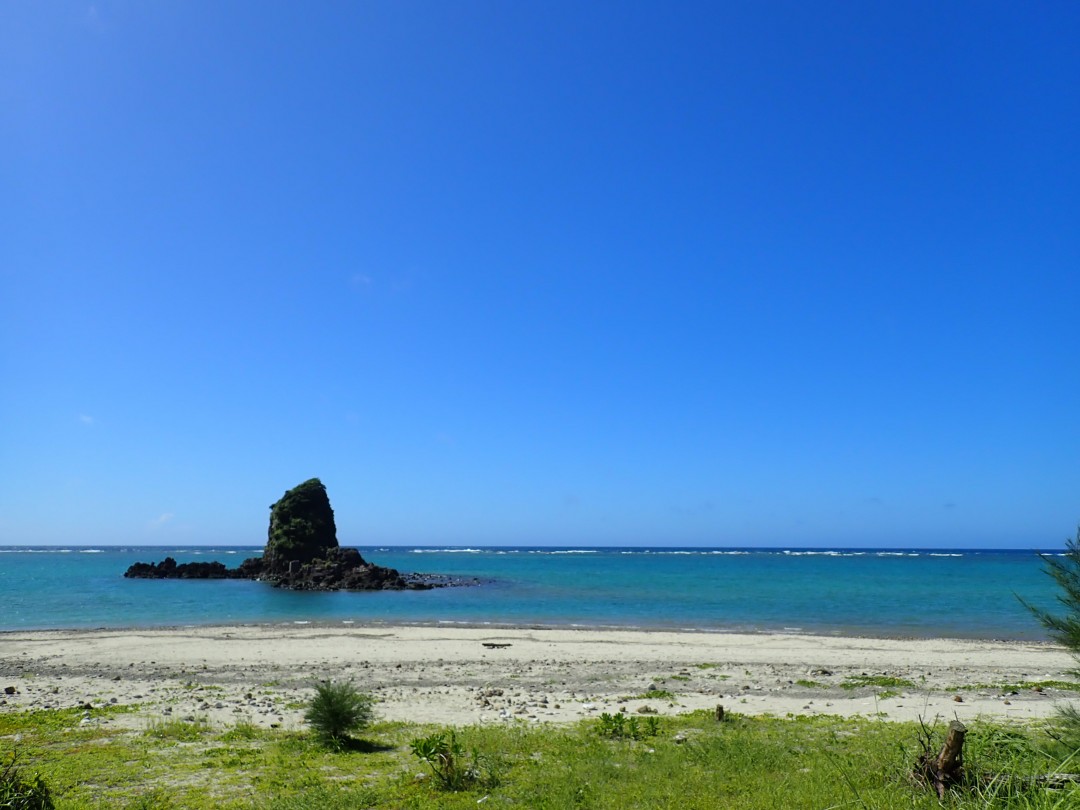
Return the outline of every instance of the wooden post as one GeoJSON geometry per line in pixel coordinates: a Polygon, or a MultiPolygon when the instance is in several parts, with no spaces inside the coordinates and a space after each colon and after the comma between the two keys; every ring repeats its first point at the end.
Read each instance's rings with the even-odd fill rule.
{"type": "Polygon", "coordinates": [[[717,722],[723,722],[725,714],[724,708],[721,704],[717,704],[715,711],[715,718],[717,722]]]}

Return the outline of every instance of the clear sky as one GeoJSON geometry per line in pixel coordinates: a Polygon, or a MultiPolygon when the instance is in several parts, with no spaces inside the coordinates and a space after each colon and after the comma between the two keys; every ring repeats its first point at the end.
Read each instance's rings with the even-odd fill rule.
{"type": "Polygon", "coordinates": [[[343,544],[515,544],[1048,546],[1072,536],[1080,514],[1080,6],[1072,2],[404,2],[14,2],[0,4],[0,544],[264,543],[269,503],[312,475],[327,484],[343,544]]]}

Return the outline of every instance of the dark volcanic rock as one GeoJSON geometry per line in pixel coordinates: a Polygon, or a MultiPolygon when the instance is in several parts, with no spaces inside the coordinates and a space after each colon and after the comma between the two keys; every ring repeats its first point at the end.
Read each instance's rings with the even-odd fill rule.
{"type": "Polygon", "coordinates": [[[249,579],[265,581],[277,587],[299,590],[419,590],[473,583],[430,575],[403,575],[394,569],[367,563],[356,549],[339,547],[334,516],[324,485],[315,477],[288,491],[279,501],[272,505],[268,539],[263,556],[244,560],[237,568],[229,569],[219,562],[201,562],[178,564],[171,556],[159,563],[134,563],[123,576],[130,578],[249,579]]]}
{"type": "Polygon", "coordinates": [[[229,569],[223,564],[219,562],[195,562],[179,564],[171,557],[167,557],[160,563],[134,563],[123,576],[130,578],[161,579],[171,578],[190,579],[215,579],[238,578],[238,569],[229,569]]]}
{"type": "Polygon", "coordinates": [[[274,585],[299,590],[341,590],[424,589],[432,586],[421,583],[412,583],[394,569],[379,566],[366,562],[355,548],[336,548],[327,552],[324,558],[293,567],[293,571],[276,580],[274,585]]]}

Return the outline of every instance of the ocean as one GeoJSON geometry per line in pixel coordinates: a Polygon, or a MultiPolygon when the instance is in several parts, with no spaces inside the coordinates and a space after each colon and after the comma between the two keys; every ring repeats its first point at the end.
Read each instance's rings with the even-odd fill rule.
{"type": "Polygon", "coordinates": [[[157,562],[170,555],[179,562],[219,560],[232,567],[262,547],[0,547],[0,630],[151,627],[236,624],[447,624],[781,632],[892,637],[940,637],[1041,640],[1045,633],[1016,597],[1052,608],[1056,593],[1039,557],[1033,551],[888,549],[616,548],[485,547],[481,548],[358,547],[368,561],[402,570],[480,578],[479,586],[400,592],[290,592],[252,581],[127,580],[121,575],[133,561],[157,562]]]}

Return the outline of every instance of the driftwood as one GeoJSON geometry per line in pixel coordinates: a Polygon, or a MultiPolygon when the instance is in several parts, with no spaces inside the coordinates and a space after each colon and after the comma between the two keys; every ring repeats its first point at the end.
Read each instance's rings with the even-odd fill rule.
{"type": "Polygon", "coordinates": [[[499,649],[511,647],[511,643],[505,643],[483,642],[482,646],[489,649],[499,649]]]}
{"type": "Polygon", "coordinates": [[[930,745],[930,735],[927,729],[923,727],[925,738],[923,744],[924,751],[917,761],[914,776],[916,780],[934,789],[940,799],[944,799],[947,788],[962,783],[963,775],[963,746],[967,728],[957,719],[949,724],[946,740],[939,752],[935,755],[930,745]]]}

